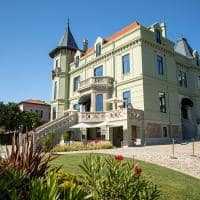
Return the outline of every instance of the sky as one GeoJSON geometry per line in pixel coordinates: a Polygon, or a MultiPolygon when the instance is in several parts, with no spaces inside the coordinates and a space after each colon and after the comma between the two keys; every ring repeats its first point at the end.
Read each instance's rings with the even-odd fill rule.
{"type": "Polygon", "coordinates": [[[147,26],[157,22],[161,22],[165,21],[167,24],[167,38],[176,42],[179,37],[186,37],[193,49],[197,49],[200,53],[200,0],[168,0],[164,1],[158,0],[67,0],[0,0],[0,101],[9,102],[19,102],[26,99],[39,99],[50,103],[51,91],[51,79],[52,61],[48,54],[53,49],[56,47],[65,30],[67,23],[67,17],[70,16],[70,27],[79,48],[82,48],[82,42],[85,37],[89,40],[89,46],[92,46],[98,36],[106,37],[112,34],[131,23],[137,20],[140,24],[147,26]]]}

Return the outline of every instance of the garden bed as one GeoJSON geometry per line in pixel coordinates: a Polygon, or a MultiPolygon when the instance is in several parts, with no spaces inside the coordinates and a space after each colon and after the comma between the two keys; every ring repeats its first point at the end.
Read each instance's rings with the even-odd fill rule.
{"type": "Polygon", "coordinates": [[[56,152],[60,152],[75,151],[88,150],[105,149],[111,149],[112,147],[112,146],[111,142],[107,141],[95,140],[89,140],[91,141],[87,141],[87,143],[79,142],[70,142],[63,145],[58,145],[54,147],[53,151],[56,152]]]}

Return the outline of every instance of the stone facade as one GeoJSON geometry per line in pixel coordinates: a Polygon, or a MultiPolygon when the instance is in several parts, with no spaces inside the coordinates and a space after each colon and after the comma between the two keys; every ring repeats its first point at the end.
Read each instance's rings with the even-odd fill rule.
{"type": "MultiPolygon", "coordinates": [[[[122,127],[124,147],[131,145],[131,141],[136,141],[137,144],[146,142],[153,143],[161,141],[168,142],[170,138],[192,137],[196,136],[195,131],[200,120],[200,74],[199,57],[197,52],[191,48],[185,38],[180,39],[176,44],[167,38],[167,29],[165,23],[156,23],[146,28],[137,22],[135,22],[107,38],[98,37],[92,47],[88,49],[84,42],[84,50],[80,50],[70,36],[71,32],[68,25],[65,35],[67,43],[63,46],[59,46],[49,54],[53,59],[54,67],[52,75],[52,83],[51,120],[61,117],[70,110],[77,109],[79,118],[77,122],[92,123],[94,125],[105,120],[115,122],[122,127]],[[107,100],[114,98],[123,101],[116,103],[108,103],[107,100]],[[193,135],[183,135],[186,129],[195,134],[193,135]],[[101,107],[98,98],[102,98],[102,105],[101,107]],[[52,115],[56,110],[56,116],[52,115]],[[133,132],[132,126],[136,127],[133,132]],[[131,138],[134,134],[136,138],[131,138]],[[117,117],[112,118],[113,115],[117,117]]],[[[111,140],[115,135],[111,128],[109,134],[106,138],[111,140]]],[[[95,129],[93,129],[94,134],[98,134],[95,129]]],[[[84,130],[84,135],[88,130],[84,130]]]]}

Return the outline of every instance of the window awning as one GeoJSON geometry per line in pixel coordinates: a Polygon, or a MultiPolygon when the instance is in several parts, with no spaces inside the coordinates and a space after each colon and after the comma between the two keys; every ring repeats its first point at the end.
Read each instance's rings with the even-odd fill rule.
{"type": "Polygon", "coordinates": [[[84,95],[79,98],[78,104],[84,104],[92,102],[91,101],[91,95],[89,94],[85,95],[84,95]]]}

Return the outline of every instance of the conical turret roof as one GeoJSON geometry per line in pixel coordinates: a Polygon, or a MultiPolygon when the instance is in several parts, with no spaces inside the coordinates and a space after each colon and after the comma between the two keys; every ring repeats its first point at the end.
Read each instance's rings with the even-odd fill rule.
{"type": "Polygon", "coordinates": [[[60,49],[65,48],[73,50],[77,50],[79,49],[73,36],[70,29],[69,22],[69,18],[68,20],[67,27],[64,34],[59,43],[58,46],[49,53],[50,57],[53,57],[54,53],[56,53],[56,51],[60,49]]]}
{"type": "Polygon", "coordinates": [[[58,46],[62,47],[66,47],[71,49],[78,50],[78,47],[74,38],[72,34],[70,29],[69,22],[68,22],[66,30],[58,45],[58,46]]]}

